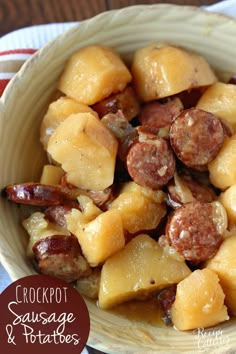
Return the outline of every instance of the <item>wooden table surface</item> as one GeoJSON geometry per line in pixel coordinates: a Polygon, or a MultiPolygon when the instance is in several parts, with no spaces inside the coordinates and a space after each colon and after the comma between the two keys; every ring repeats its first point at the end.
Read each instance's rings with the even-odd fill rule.
{"type": "MultiPolygon", "coordinates": [[[[0,0],[0,37],[14,30],[28,26],[56,22],[80,21],[86,19],[106,10],[122,8],[130,5],[141,4],[164,3],[172,3],[182,5],[192,5],[196,6],[209,5],[219,2],[214,0],[167,0],[169,1],[161,0],[92,0],[0,0]]],[[[101,352],[88,348],[90,354],[98,354],[101,352]]]]}
{"type": "Polygon", "coordinates": [[[0,0],[0,36],[17,29],[28,26],[54,22],[64,22],[82,20],[93,16],[101,12],[111,9],[115,9],[137,4],[166,3],[173,3],[178,4],[193,5],[197,6],[214,4],[219,1],[211,0],[145,0],[67,0],[0,0]]]}

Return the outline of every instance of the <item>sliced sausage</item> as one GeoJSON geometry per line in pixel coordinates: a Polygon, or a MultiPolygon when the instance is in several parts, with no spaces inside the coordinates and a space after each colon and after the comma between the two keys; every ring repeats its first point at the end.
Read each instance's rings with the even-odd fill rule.
{"type": "Polygon", "coordinates": [[[183,162],[186,166],[201,170],[202,169],[207,168],[207,164],[217,155],[223,143],[224,137],[224,132],[221,123],[217,117],[210,113],[196,108],[191,108],[180,113],[171,124],[170,133],[170,142],[173,149],[179,160],[183,162]]]}
{"type": "Polygon", "coordinates": [[[84,257],[82,256],[80,247],[77,238],[74,236],[54,235],[41,239],[34,244],[33,249],[34,254],[37,261],[38,269],[40,273],[52,275],[62,279],[68,282],[74,281],[83,276],[90,275],[91,269],[84,257]]]}
{"type": "Polygon", "coordinates": [[[194,178],[189,175],[190,176],[183,175],[181,177],[191,191],[192,194],[195,199],[202,202],[206,202],[209,203],[215,200],[216,200],[217,196],[214,190],[211,186],[204,184],[199,181],[195,180],[194,178]]]}
{"type": "Polygon", "coordinates": [[[94,204],[101,208],[106,205],[107,202],[111,199],[112,199],[112,187],[109,187],[104,190],[98,191],[88,190],[86,195],[90,197],[93,200],[94,204]]]}
{"type": "Polygon", "coordinates": [[[98,114],[101,119],[104,115],[111,113],[116,113],[120,110],[123,112],[124,116],[128,122],[129,121],[133,119],[133,118],[137,116],[140,110],[140,105],[135,93],[132,87],[128,86],[125,90],[119,93],[114,94],[107,98],[92,106],[92,107],[98,114]]]}
{"type": "Polygon", "coordinates": [[[64,204],[64,202],[76,200],[80,190],[78,189],[69,188],[68,186],[56,185],[50,185],[38,183],[21,183],[23,184],[8,185],[3,191],[8,200],[17,203],[25,204],[35,206],[51,206],[64,204]]]}
{"type": "Polygon", "coordinates": [[[176,284],[174,284],[170,286],[166,288],[165,288],[159,293],[157,298],[160,304],[163,314],[162,318],[164,322],[166,325],[170,325],[172,324],[171,317],[171,307],[175,300],[176,294],[176,284]]]}
{"type": "Polygon", "coordinates": [[[75,199],[80,195],[84,195],[89,197],[93,200],[94,204],[100,207],[101,207],[106,204],[106,203],[112,196],[112,187],[109,187],[103,190],[97,191],[90,190],[86,189],[78,188],[67,181],[66,173],[61,179],[61,185],[69,190],[71,195],[74,194],[75,198],[73,199],[75,199]]]}
{"type": "Polygon", "coordinates": [[[167,187],[167,201],[168,205],[175,209],[179,207],[183,204],[197,200],[203,202],[211,202],[217,198],[216,194],[213,188],[194,179],[191,175],[182,175],[180,176],[175,173],[174,180],[169,183],[167,187]]]}
{"type": "Polygon", "coordinates": [[[155,135],[150,133],[146,133],[144,134],[139,134],[139,137],[136,142],[133,143],[130,148],[127,155],[126,163],[128,171],[133,180],[138,184],[142,186],[148,187],[152,189],[158,189],[163,186],[167,184],[168,182],[173,176],[175,172],[175,158],[170,147],[168,143],[165,139],[159,138],[155,135]]]}
{"type": "Polygon", "coordinates": [[[48,185],[37,183],[21,183],[23,184],[18,184],[7,186],[4,191],[8,199],[9,200],[18,203],[38,206],[42,206],[57,205],[62,204],[64,197],[59,186],[52,185],[48,185]]]}
{"type": "Polygon", "coordinates": [[[230,78],[228,82],[230,84],[236,85],[236,74],[233,74],[230,78]]]}
{"type": "Polygon", "coordinates": [[[65,217],[71,210],[73,208],[79,209],[79,203],[70,201],[72,202],[68,203],[62,205],[50,206],[46,208],[44,212],[46,219],[50,220],[49,221],[59,225],[66,228],[67,226],[65,217]]]}
{"type": "Polygon", "coordinates": [[[215,254],[223,240],[222,235],[217,225],[220,220],[216,220],[216,215],[214,207],[212,204],[196,201],[188,203],[175,210],[169,219],[166,228],[166,237],[170,245],[175,248],[177,252],[183,256],[187,260],[196,263],[207,260],[215,254]]]}
{"type": "Polygon", "coordinates": [[[200,98],[206,89],[206,87],[197,87],[199,88],[195,88],[183,91],[175,95],[175,97],[178,97],[181,101],[184,107],[184,109],[188,109],[196,106],[200,98]]]}
{"type": "Polygon", "coordinates": [[[160,103],[159,101],[153,101],[145,104],[141,107],[141,111],[138,118],[142,126],[143,125],[147,125],[157,129],[159,129],[170,125],[174,117],[178,114],[183,110],[183,106],[181,100],[178,98],[173,98],[175,99],[171,99],[164,103],[160,103]]]}

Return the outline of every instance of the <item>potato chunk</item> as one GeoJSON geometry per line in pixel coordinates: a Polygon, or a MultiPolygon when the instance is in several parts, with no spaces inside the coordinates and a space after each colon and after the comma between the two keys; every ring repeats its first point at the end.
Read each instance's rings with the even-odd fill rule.
{"type": "Polygon", "coordinates": [[[230,187],[224,192],[221,193],[218,199],[224,207],[227,213],[228,218],[229,222],[234,223],[236,222],[236,184],[235,184],[230,187]]]}
{"type": "Polygon", "coordinates": [[[146,47],[139,49],[135,52],[131,70],[134,81],[134,86],[139,96],[142,101],[150,101],[172,95],[188,89],[209,85],[213,84],[217,79],[209,65],[204,58],[194,53],[181,48],[161,43],[154,43],[146,47]]]}
{"type": "Polygon", "coordinates": [[[226,306],[224,304],[224,300],[225,296],[219,282],[219,278],[214,272],[209,269],[204,269],[202,270],[196,270],[178,284],[177,287],[176,297],[171,309],[171,315],[172,321],[175,327],[180,330],[189,330],[197,328],[203,328],[213,326],[229,319],[226,306]]]}
{"type": "Polygon", "coordinates": [[[203,94],[198,102],[196,107],[198,108],[212,113],[222,120],[229,124],[232,128],[235,133],[236,131],[236,86],[232,84],[228,84],[220,82],[217,82],[208,88],[203,94]]]}
{"type": "Polygon", "coordinates": [[[177,283],[186,277],[191,272],[183,260],[178,260],[166,252],[148,235],[142,234],[132,239],[125,247],[124,249],[114,255],[106,261],[102,268],[101,279],[99,293],[99,307],[106,309],[131,299],[147,297],[150,294],[171,284],[177,283]]]}
{"type": "Polygon", "coordinates": [[[59,81],[58,86],[59,89],[68,96],[73,98],[82,103],[90,105],[100,101],[114,93],[122,91],[131,80],[132,78],[128,69],[118,54],[112,48],[96,45],[92,45],[87,47],[81,48],[77,53],[73,54],[67,63],[59,81]]]}
{"type": "Polygon", "coordinates": [[[48,165],[44,165],[43,168],[42,174],[40,179],[40,183],[42,184],[55,185],[60,184],[61,179],[65,172],[58,166],[47,164],[48,165]]]}
{"type": "Polygon", "coordinates": [[[92,114],[96,117],[98,117],[97,113],[93,109],[86,105],[78,102],[71,98],[67,97],[61,97],[55,101],[50,104],[46,113],[42,121],[40,128],[40,140],[46,150],[47,149],[48,141],[50,137],[53,133],[59,124],[63,121],[70,115],[76,113],[81,113],[88,112],[92,114]]]}
{"type": "Polygon", "coordinates": [[[236,316],[236,234],[226,239],[225,239],[218,251],[214,257],[208,261],[206,267],[214,271],[219,276],[220,282],[226,297],[225,300],[226,305],[231,313],[236,316]]]}
{"type": "Polygon", "coordinates": [[[223,190],[232,185],[236,183],[236,153],[235,155],[236,147],[236,134],[235,134],[229,138],[225,138],[224,142],[218,154],[215,159],[208,164],[208,168],[210,173],[209,177],[212,184],[217,187],[223,190]]]}
{"type": "Polygon", "coordinates": [[[122,218],[123,224],[124,229],[131,233],[135,233],[142,230],[150,230],[156,228],[161,220],[166,214],[166,208],[163,202],[165,198],[165,193],[161,191],[154,191],[150,189],[142,187],[138,185],[134,182],[127,182],[122,187],[118,197],[111,203],[110,208],[119,210],[122,218]]]}
{"type": "Polygon", "coordinates": [[[103,190],[113,183],[115,165],[117,149],[118,145],[117,141],[110,131],[105,127],[101,121],[96,118],[90,113],[80,113],[71,115],[67,118],[58,126],[48,142],[48,152],[55,161],[61,164],[62,168],[67,174],[67,181],[72,184],[80,188],[95,190],[103,190]]]}
{"type": "Polygon", "coordinates": [[[81,247],[84,256],[92,267],[94,267],[106,261],[109,257],[123,248],[125,244],[125,241],[121,216],[117,210],[111,210],[100,214],[89,222],[85,222],[86,218],[83,213],[76,209],[72,209],[72,211],[65,216],[67,224],[68,230],[77,237],[81,247]]]}

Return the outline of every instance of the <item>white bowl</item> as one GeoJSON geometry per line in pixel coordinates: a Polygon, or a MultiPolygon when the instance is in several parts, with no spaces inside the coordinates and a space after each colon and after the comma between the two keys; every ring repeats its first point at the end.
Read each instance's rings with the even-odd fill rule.
{"type": "MultiPolygon", "coordinates": [[[[223,77],[236,72],[236,21],[225,16],[209,13],[193,7],[160,4],[158,5],[140,5],[103,13],[91,19],[84,21],[59,37],[34,55],[22,68],[8,86],[0,102],[0,118],[1,138],[0,161],[0,188],[13,183],[17,183],[38,180],[45,155],[39,141],[39,127],[41,119],[49,98],[55,88],[57,80],[68,57],[79,48],[94,43],[102,44],[114,47],[129,61],[134,50],[156,40],[174,43],[196,51],[204,56],[215,69],[221,73],[223,77]]],[[[102,311],[92,302],[87,301],[91,320],[91,330],[88,344],[107,353],[178,353],[182,352],[191,353],[198,353],[202,351],[209,353],[236,352],[236,317],[214,329],[220,329],[221,338],[213,344],[214,333],[208,334],[213,341],[203,341],[200,348],[197,334],[193,332],[181,332],[169,327],[155,326],[142,322],[132,321],[114,314],[102,311]]],[[[27,237],[19,222],[19,216],[18,207],[1,198],[0,203],[0,260],[8,272],[13,281],[30,274],[35,273],[25,254],[25,248],[27,241],[27,237]]]]}

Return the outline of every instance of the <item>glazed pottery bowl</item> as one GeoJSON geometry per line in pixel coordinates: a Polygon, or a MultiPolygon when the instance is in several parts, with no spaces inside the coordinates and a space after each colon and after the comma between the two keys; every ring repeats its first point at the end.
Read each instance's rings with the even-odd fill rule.
{"type": "MultiPolygon", "coordinates": [[[[222,79],[236,72],[236,48],[235,44],[236,32],[236,21],[225,16],[211,13],[193,7],[161,4],[134,6],[103,13],[93,18],[80,23],[39,51],[25,64],[8,86],[0,102],[0,122],[1,134],[0,165],[0,188],[10,184],[38,180],[45,160],[45,155],[39,141],[39,125],[49,100],[56,86],[57,80],[69,56],[83,46],[93,44],[101,44],[114,47],[128,63],[132,59],[132,54],[136,49],[155,41],[167,42],[179,45],[197,52],[205,57],[222,79]]],[[[197,333],[193,331],[183,332],[162,325],[154,326],[148,323],[136,320],[131,320],[113,313],[100,310],[95,303],[86,300],[90,314],[91,324],[91,330],[88,344],[107,353],[197,353],[201,350],[209,353],[236,352],[236,317],[215,328],[221,330],[222,338],[218,345],[208,345],[206,340],[200,343],[197,333]]],[[[27,242],[27,236],[20,223],[18,207],[1,198],[0,204],[0,259],[13,281],[35,272],[26,256],[25,249],[27,242]]]]}

